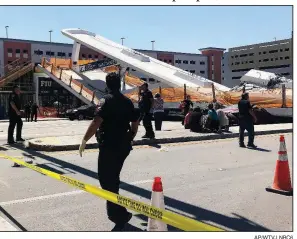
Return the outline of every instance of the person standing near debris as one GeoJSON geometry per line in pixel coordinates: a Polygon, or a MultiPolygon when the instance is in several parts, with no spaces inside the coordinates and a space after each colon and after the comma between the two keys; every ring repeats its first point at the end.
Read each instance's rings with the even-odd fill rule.
{"type": "Polygon", "coordinates": [[[154,103],[154,99],[152,93],[148,88],[148,84],[146,83],[144,83],[140,88],[141,92],[140,93],[139,107],[141,114],[140,119],[143,121],[143,125],[146,131],[145,135],[141,138],[146,138],[153,139],[155,138],[155,134],[153,130],[152,123],[152,119],[151,110],[153,107],[154,103]]]}
{"type": "Polygon", "coordinates": [[[238,104],[239,116],[239,146],[241,147],[245,147],[244,140],[244,133],[246,129],[248,132],[248,138],[249,136],[248,145],[246,146],[253,148],[254,148],[258,147],[254,145],[254,125],[257,121],[257,119],[252,109],[252,106],[249,100],[249,94],[247,93],[243,93],[241,99],[238,104]]]}
{"type": "Polygon", "coordinates": [[[182,101],[180,105],[180,109],[182,110],[183,114],[182,125],[184,125],[184,120],[189,111],[192,106],[193,108],[193,103],[190,99],[190,95],[187,95],[186,99],[182,101]]]}
{"type": "Polygon", "coordinates": [[[32,102],[28,102],[25,106],[25,116],[26,122],[29,122],[30,121],[31,109],[32,102]]]}
{"type": "MultiPolygon", "coordinates": [[[[119,193],[120,175],[124,162],[132,149],[132,142],[137,133],[139,124],[138,119],[138,115],[135,110],[132,101],[120,92],[121,82],[120,76],[115,73],[111,73],[106,76],[106,83],[109,93],[101,99],[94,118],[85,134],[85,135],[79,148],[79,152],[81,157],[86,145],[87,141],[96,133],[97,140],[99,145],[98,170],[98,176],[100,184],[103,189],[117,194],[119,193]]],[[[116,224],[112,231],[121,231],[133,216],[123,207],[115,204],[111,202],[107,201],[107,212],[109,220],[110,220],[116,224]]]]}
{"type": "Polygon", "coordinates": [[[19,86],[15,85],[13,88],[13,92],[10,94],[9,99],[9,109],[8,111],[9,115],[9,119],[8,138],[8,144],[13,144],[15,143],[13,135],[14,133],[15,126],[17,126],[16,139],[16,141],[24,141],[24,139],[22,139],[22,129],[23,123],[20,110],[21,110],[21,105],[20,94],[21,94],[19,86]]]}
{"type": "Polygon", "coordinates": [[[33,121],[33,117],[36,123],[37,121],[37,110],[39,110],[39,108],[36,103],[33,103],[31,110],[31,122],[33,121]]]}
{"type": "Polygon", "coordinates": [[[164,115],[164,101],[159,93],[157,93],[156,95],[155,93],[154,104],[153,110],[154,114],[155,128],[156,131],[160,131],[162,127],[162,123],[164,115]]]}

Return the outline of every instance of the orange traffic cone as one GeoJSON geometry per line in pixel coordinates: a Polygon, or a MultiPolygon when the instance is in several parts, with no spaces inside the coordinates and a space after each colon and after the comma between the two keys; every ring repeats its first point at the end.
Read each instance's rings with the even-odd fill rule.
{"type": "Polygon", "coordinates": [[[273,185],[272,187],[268,187],[267,186],[266,191],[285,195],[289,196],[293,195],[293,191],[291,183],[290,172],[288,161],[287,151],[286,148],[285,139],[283,135],[281,135],[280,138],[280,145],[278,155],[279,153],[279,159],[277,160],[274,179],[273,185]]]}
{"type": "MultiPolygon", "coordinates": [[[[165,209],[164,197],[163,192],[162,182],[160,177],[155,177],[152,189],[151,206],[162,209],[165,209]]],[[[168,231],[167,226],[164,222],[154,219],[150,218],[149,217],[148,222],[147,231],[168,231]]]]}

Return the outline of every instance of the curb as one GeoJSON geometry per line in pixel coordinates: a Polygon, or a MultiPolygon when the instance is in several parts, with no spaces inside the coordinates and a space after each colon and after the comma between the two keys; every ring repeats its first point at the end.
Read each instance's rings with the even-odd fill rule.
{"type": "MultiPolygon", "coordinates": [[[[42,119],[44,120],[40,119],[37,119],[37,122],[50,121],[60,121],[67,120],[67,118],[61,118],[57,119],[42,119]]],[[[3,123],[7,123],[10,121],[8,120],[0,120],[0,124],[3,123]]],[[[27,122],[23,119],[25,118],[22,118],[23,122],[27,122]]]]}
{"type": "MultiPolygon", "coordinates": [[[[173,143],[184,142],[195,141],[212,140],[221,139],[234,138],[239,137],[239,133],[231,133],[227,134],[219,134],[200,136],[195,136],[181,137],[171,138],[157,139],[153,140],[147,139],[138,140],[134,141],[133,145],[135,146],[144,145],[149,145],[162,144],[173,143]]],[[[27,148],[32,149],[38,151],[45,151],[50,152],[57,151],[61,151],[78,150],[79,146],[79,144],[69,145],[44,145],[36,144],[32,142],[29,141],[27,147],[27,148]]],[[[293,132],[293,129],[278,129],[276,130],[272,130],[255,132],[255,135],[265,135],[269,134],[288,133],[293,132]]],[[[86,149],[94,149],[98,148],[98,144],[96,143],[91,143],[86,145],[86,149]]],[[[245,136],[249,135],[246,131],[245,136]]]]}

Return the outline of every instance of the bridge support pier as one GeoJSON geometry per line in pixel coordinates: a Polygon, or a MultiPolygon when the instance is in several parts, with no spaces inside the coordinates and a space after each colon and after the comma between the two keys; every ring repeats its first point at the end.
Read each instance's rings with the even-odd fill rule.
{"type": "Polygon", "coordinates": [[[72,55],[72,70],[77,71],[75,72],[79,72],[79,67],[78,63],[80,50],[81,44],[75,41],[73,44],[72,55]]]}

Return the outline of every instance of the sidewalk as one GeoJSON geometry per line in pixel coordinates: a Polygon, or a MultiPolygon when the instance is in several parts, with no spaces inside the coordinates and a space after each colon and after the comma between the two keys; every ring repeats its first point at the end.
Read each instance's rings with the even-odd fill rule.
{"type": "MultiPolygon", "coordinates": [[[[67,118],[38,118],[37,121],[51,121],[66,120],[70,120],[67,118]]],[[[9,119],[3,119],[5,120],[0,120],[0,123],[4,123],[9,122],[9,119]]],[[[23,121],[25,121],[24,117],[23,119],[22,117],[23,121]]]]}
{"type": "MultiPolygon", "coordinates": [[[[160,144],[181,142],[194,141],[210,140],[230,138],[234,138],[239,136],[239,126],[235,127],[231,127],[229,132],[225,132],[221,134],[207,133],[194,133],[184,129],[180,129],[156,132],[156,140],[143,139],[141,138],[142,134],[138,133],[134,141],[134,145],[141,145],[160,144]]],[[[75,135],[71,136],[51,137],[32,139],[26,142],[28,147],[32,149],[46,151],[55,151],[74,150],[78,149],[82,139],[84,135],[75,135]]],[[[280,124],[260,125],[256,125],[255,128],[256,135],[274,134],[283,133],[293,132],[293,126],[291,122],[287,124],[280,124]]],[[[86,148],[97,148],[97,142],[95,137],[91,137],[93,138],[88,141],[86,148]]]]}

